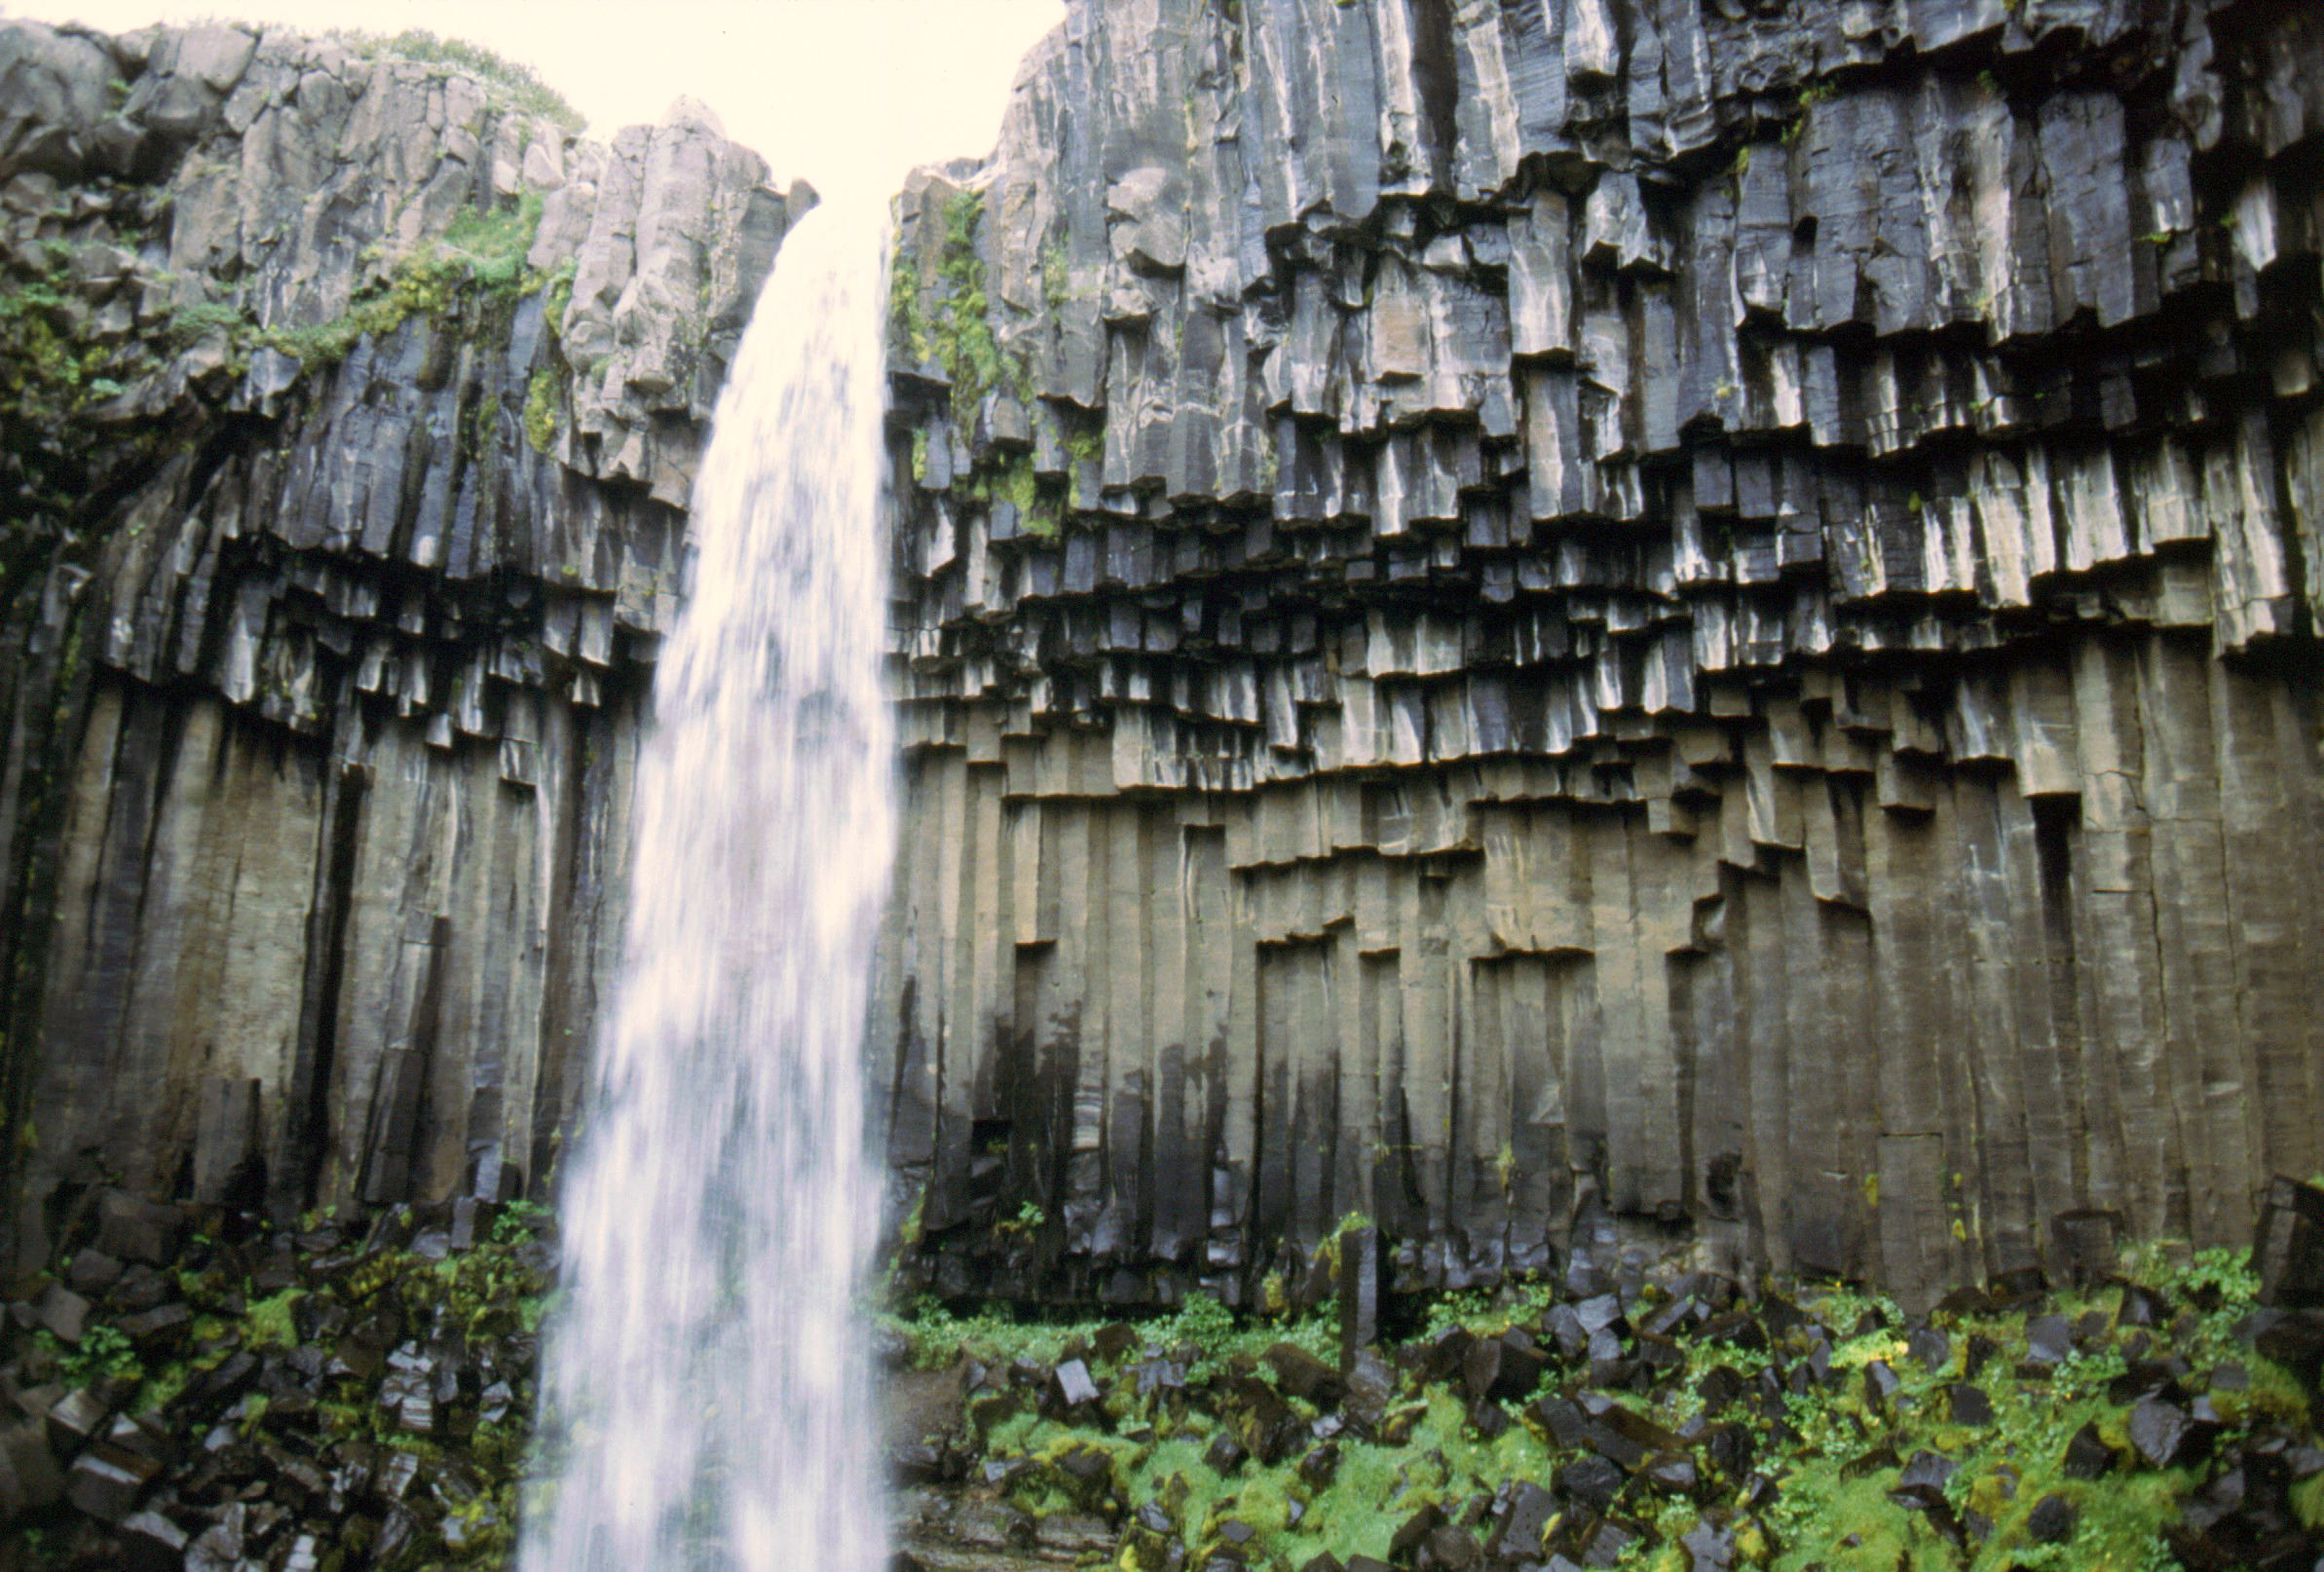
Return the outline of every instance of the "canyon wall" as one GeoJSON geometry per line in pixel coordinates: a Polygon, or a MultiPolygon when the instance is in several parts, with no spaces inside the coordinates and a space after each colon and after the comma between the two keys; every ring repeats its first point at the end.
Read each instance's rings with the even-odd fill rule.
{"type": "Polygon", "coordinates": [[[922,174],[907,193],[891,326],[900,680],[911,814],[875,1029],[910,1281],[943,1291],[1141,1301],[1206,1285],[1245,1303],[1271,1295],[1351,1211],[1381,1223],[1403,1286],[1461,1285],[1635,1247],[1877,1280],[1921,1302],[1951,1282],[2047,1264],[2123,1232],[2241,1243],[2268,1175],[2324,1168],[2324,811],[2316,632],[2324,602],[2324,405],[2318,388],[2324,15],[2256,0],[1082,0],[1026,65],[992,160],[922,174]]]}
{"type": "MultiPolygon", "coordinates": [[[[2301,7],[2188,0],[1116,0],[1080,4],[1027,62],[993,158],[919,174],[905,193],[892,300],[895,655],[910,812],[871,1042],[908,1288],[1046,1299],[1298,1296],[1301,1265],[1351,1211],[1382,1224],[1400,1286],[1458,1285],[1636,1248],[1881,1280],[1910,1299],[2131,1233],[2240,1242],[2267,1176],[2324,1169],[2324,772],[2320,753],[2324,23],[2301,7]]],[[[117,37],[0,23],[0,992],[9,1244],[27,1260],[90,1181],[299,1209],[541,1187],[569,1130],[619,935],[629,775],[658,637],[676,606],[690,478],[727,356],[801,206],[695,108],[592,145],[525,83],[392,46],[215,26],[117,37]]]]}
{"type": "Polygon", "coordinates": [[[14,1250],[37,1261],[57,1213],[94,1179],[275,1209],[514,1191],[549,1166],[572,1116],[619,934],[629,781],[655,645],[674,611],[691,477],[719,381],[803,190],[769,190],[767,167],[694,106],[594,145],[551,94],[414,40],[316,39],[218,25],[110,37],[0,21],[0,445],[11,472],[0,595],[0,997],[14,1250]]]}

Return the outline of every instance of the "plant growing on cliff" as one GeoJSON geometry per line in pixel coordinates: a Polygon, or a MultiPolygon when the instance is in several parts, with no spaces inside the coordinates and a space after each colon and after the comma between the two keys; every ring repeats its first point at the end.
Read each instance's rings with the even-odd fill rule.
{"type": "Polygon", "coordinates": [[[568,257],[550,274],[544,297],[544,319],[551,332],[562,339],[566,318],[570,309],[579,260],[568,257]]]}
{"type": "Polygon", "coordinates": [[[1064,502],[1040,481],[1030,456],[1021,453],[984,460],[963,486],[964,495],[979,502],[1006,502],[1015,511],[1020,530],[1042,539],[1054,538],[1062,526],[1064,502]]]}
{"type": "Polygon", "coordinates": [[[0,610],[11,606],[35,579],[39,564],[90,494],[91,469],[136,460],[151,436],[131,433],[116,418],[123,412],[100,409],[150,364],[150,350],[140,338],[109,336],[99,328],[94,304],[68,271],[77,245],[53,242],[19,248],[0,269],[0,478],[15,502],[0,518],[0,610]]]}
{"type": "Polygon", "coordinates": [[[1064,434],[1063,443],[1069,460],[1077,466],[1098,465],[1103,464],[1105,443],[1103,422],[1076,430],[1069,430],[1064,434]]]}
{"type": "Polygon", "coordinates": [[[467,263],[469,280],[487,290],[519,295],[548,286],[548,275],[527,275],[525,258],[537,237],[544,201],[539,192],[526,190],[513,203],[489,209],[464,208],[447,227],[442,245],[467,263]]]}
{"type": "Polygon", "coordinates": [[[996,1224],[995,1231],[1002,1234],[1029,1237],[1038,1231],[1048,1220],[1046,1211],[1036,1202],[1029,1200],[1022,1204],[1015,1216],[996,1224]]]}
{"type": "Polygon", "coordinates": [[[254,1348],[291,1348],[299,1341],[293,1313],[296,1302],[305,1295],[299,1289],[286,1289],[267,1298],[251,1302],[244,1318],[247,1343],[254,1348]]]}
{"type": "Polygon", "coordinates": [[[225,301],[202,300],[177,309],[169,322],[169,338],[182,348],[223,332],[237,360],[263,347],[288,356],[310,368],[336,364],[364,338],[383,339],[414,317],[448,319],[473,311],[485,317],[508,312],[521,297],[551,286],[559,277],[530,269],[524,264],[542,219],[543,200],[538,192],[529,192],[490,209],[463,209],[438,240],[427,240],[356,292],[347,311],[330,320],[294,327],[261,327],[241,308],[225,301]]]}
{"type": "Polygon", "coordinates": [[[1031,398],[1027,368],[1000,346],[992,328],[984,264],[976,246],[985,203],[981,192],[958,191],[945,204],[936,257],[937,282],[932,302],[925,298],[916,270],[905,258],[890,272],[890,331],[918,362],[936,361],[951,381],[953,418],[962,432],[972,430],[986,394],[1004,387],[1025,402],[1031,398]]]}
{"type": "Polygon", "coordinates": [[[557,425],[557,397],[559,379],[551,367],[544,365],[535,370],[529,380],[522,419],[523,428],[528,443],[536,452],[545,455],[552,450],[557,425]]]}
{"type": "Polygon", "coordinates": [[[1042,279],[1044,301],[1053,312],[1062,309],[1072,297],[1070,275],[1067,252],[1063,244],[1053,241],[1042,250],[1042,279]]]}

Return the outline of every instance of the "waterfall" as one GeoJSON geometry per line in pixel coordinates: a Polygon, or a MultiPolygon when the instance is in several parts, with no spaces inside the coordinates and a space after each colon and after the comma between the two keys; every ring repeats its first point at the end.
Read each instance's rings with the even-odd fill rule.
{"type": "Polygon", "coordinates": [[[693,492],[690,593],[656,671],[654,728],[637,769],[631,896],[619,987],[562,1207],[566,1297],[544,1346],[544,1428],[563,1439],[549,1496],[524,1529],[523,1572],[657,1572],[716,1568],[876,1572],[885,1554],[858,1285],[876,1226],[877,1180],[865,1154],[861,1050],[873,939],[895,839],[892,727],[879,678],[885,629],[885,548],[879,517],[885,213],[814,208],[787,237],[740,346],[693,492]]]}

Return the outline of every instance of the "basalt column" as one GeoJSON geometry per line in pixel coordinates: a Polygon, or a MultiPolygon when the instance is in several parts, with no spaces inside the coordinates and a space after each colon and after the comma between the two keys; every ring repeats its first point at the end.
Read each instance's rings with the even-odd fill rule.
{"type": "Polygon", "coordinates": [[[540,92],[374,44],[218,25],[106,36],[0,21],[0,1082],[7,1094],[0,1252],[37,1262],[87,1184],[105,1178],[161,1195],[302,1209],[516,1192],[553,1170],[583,1081],[624,909],[629,790],[653,657],[676,607],[687,502],[710,403],[796,204],[695,105],[600,145],[578,137],[540,92]]]}
{"type": "Polygon", "coordinates": [[[2324,807],[2316,628],[2324,604],[2324,407],[2318,366],[2324,20],[2287,5],[1969,0],[1851,7],[1656,0],[1121,0],[1082,5],[1026,63],[993,159],[915,180],[891,324],[898,634],[909,814],[875,1029],[910,1273],[942,1291],[1146,1300],[1202,1284],[1252,1301],[1357,1210],[1397,1240],[1400,1284],[1465,1284],[1626,1240],[1930,1293],[1948,1282],[2047,1262],[2092,1230],[2240,1242],[2268,1175],[2324,1168],[2324,807]]]}

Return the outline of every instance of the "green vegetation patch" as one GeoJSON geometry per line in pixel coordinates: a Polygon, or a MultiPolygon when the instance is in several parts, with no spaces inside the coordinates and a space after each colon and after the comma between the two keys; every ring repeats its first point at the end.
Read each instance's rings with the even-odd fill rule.
{"type": "Polygon", "coordinates": [[[539,192],[527,192],[489,210],[463,209],[440,241],[426,241],[358,293],[348,311],[330,321],[297,328],[260,328],[231,307],[206,301],[181,310],[172,318],[172,334],[186,342],[223,328],[243,352],[264,346],[291,356],[310,367],[343,359],[362,338],[382,339],[412,318],[448,318],[473,309],[485,314],[506,313],[520,299],[548,287],[555,276],[527,268],[524,261],[537,234],[544,204],[539,192]]]}
{"type": "Polygon", "coordinates": [[[551,451],[557,428],[558,396],[561,380],[550,366],[544,365],[536,369],[529,380],[523,413],[523,428],[528,443],[536,452],[545,455],[551,451]]]}
{"type": "Polygon", "coordinates": [[[1473,1549],[1438,1564],[1569,1562],[1679,1572],[1700,1564],[1685,1541],[1722,1546],[1718,1564],[1791,1572],[2043,1572],[2046,1568],[2159,1572],[2201,1547],[2227,1474],[2261,1456],[2298,1458],[2284,1510],[2308,1534],[2324,1528],[2324,1470],[2315,1470],[2311,1390],[2248,1341],[2257,1284],[2239,1253],[2146,1250],[2125,1256],[2120,1277],[2083,1291],[1966,1295],[1923,1323],[1879,1294],[1834,1284],[1706,1300],[1700,1278],[1648,1289],[1619,1307],[1620,1359],[1562,1345],[1559,1328],[1605,1316],[1612,1298],[1573,1302],[1545,1280],[1426,1297],[1395,1307],[1411,1339],[1372,1362],[1365,1399],[1336,1361],[1336,1316],[1236,1316],[1209,1299],[1129,1324],[1021,1319],[991,1305],[967,1315],[926,1299],[893,1322],[924,1367],[960,1360],[969,1383],[956,1444],[970,1454],[969,1478],[1036,1521],[1060,1513],[1095,1514],[1116,1527],[1123,1572],[1200,1564],[1223,1553],[1256,1572],[1292,1572],[1323,1554],[1408,1565],[1427,1535],[1464,1535],[1473,1549]],[[1480,1391],[1472,1350],[1490,1342],[1534,1350],[1542,1366],[1514,1391],[1480,1391]],[[2162,1405],[2200,1431],[2199,1445],[2158,1451],[2147,1403],[2162,1405]],[[1532,1519],[1511,1516],[1524,1490],[1543,1505],[1532,1519]],[[1318,1357],[1304,1370],[1282,1341],[1318,1357]]]}

